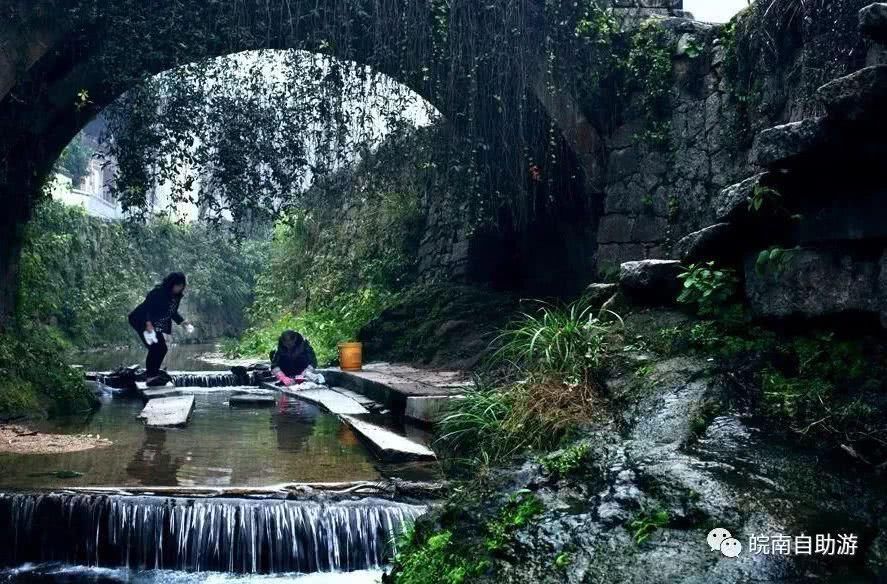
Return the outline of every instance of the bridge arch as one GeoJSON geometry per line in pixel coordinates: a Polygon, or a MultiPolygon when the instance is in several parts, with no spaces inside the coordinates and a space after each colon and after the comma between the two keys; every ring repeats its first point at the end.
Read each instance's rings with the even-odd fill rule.
{"type": "Polygon", "coordinates": [[[13,310],[17,280],[17,266],[24,228],[39,197],[41,185],[64,146],[104,107],[147,77],[191,62],[249,50],[296,48],[366,65],[415,91],[456,124],[472,125],[477,119],[495,120],[475,128],[494,160],[520,163],[526,155],[505,128],[537,133],[541,143],[550,124],[560,129],[559,138],[569,155],[571,190],[594,191],[601,156],[598,135],[567,94],[552,92],[544,72],[544,22],[537,0],[502,2],[500,8],[483,10],[475,1],[350,0],[156,0],[147,11],[142,0],[77,0],[61,3],[56,0],[13,0],[12,17],[0,30],[6,51],[0,55],[0,203],[6,211],[0,219],[0,320],[13,310]],[[500,45],[498,60],[485,59],[475,40],[500,45]]]}

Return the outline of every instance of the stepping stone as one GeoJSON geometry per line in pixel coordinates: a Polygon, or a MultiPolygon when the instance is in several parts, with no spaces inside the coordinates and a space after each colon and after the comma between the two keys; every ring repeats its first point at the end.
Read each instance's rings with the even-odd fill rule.
{"type": "Polygon", "coordinates": [[[162,427],[181,426],[186,424],[194,407],[194,395],[189,396],[169,397],[153,399],[149,401],[138,417],[144,419],[146,426],[153,427],[162,427]]]}
{"type": "Polygon", "coordinates": [[[143,390],[140,390],[142,395],[145,399],[149,399],[178,396],[183,394],[180,388],[172,387],[160,387],[152,388],[150,387],[143,390]]]}
{"type": "Polygon", "coordinates": [[[743,217],[749,213],[749,201],[752,197],[756,188],[762,184],[762,180],[768,173],[760,173],[721,190],[712,200],[712,205],[715,210],[715,215],[718,222],[729,222],[743,217]]]}
{"type": "Polygon", "coordinates": [[[436,454],[426,446],[391,431],[383,427],[347,415],[339,416],[360,438],[366,442],[371,450],[383,461],[428,460],[436,460],[436,454]]]}
{"type": "Polygon", "coordinates": [[[245,393],[233,395],[229,399],[229,407],[273,406],[276,402],[274,396],[265,394],[256,394],[245,393]]]}

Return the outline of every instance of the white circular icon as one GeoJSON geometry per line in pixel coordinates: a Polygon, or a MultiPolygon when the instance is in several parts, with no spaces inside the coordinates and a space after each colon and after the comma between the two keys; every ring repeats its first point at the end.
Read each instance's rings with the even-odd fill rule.
{"type": "Polygon", "coordinates": [[[721,528],[715,528],[709,532],[706,540],[712,551],[720,551],[722,542],[727,539],[732,537],[731,533],[727,529],[721,528]]]}
{"type": "Polygon", "coordinates": [[[721,542],[720,550],[723,555],[729,558],[734,558],[740,555],[742,548],[741,542],[735,538],[729,537],[721,542]]]}

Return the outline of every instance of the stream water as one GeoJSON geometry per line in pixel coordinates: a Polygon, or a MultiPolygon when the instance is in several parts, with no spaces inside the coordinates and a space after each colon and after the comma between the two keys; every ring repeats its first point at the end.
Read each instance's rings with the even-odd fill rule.
{"type": "MultiPolygon", "coordinates": [[[[91,414],[43,421],[36,428],[45,432],[95,434],[112,441],[110,446],[81,452],[33,455],[0,452],[0,583],[134,582],[155,583],[204,582],[291,582],[325,584],[378,582],[396,535],[426,509],[422,506],[368,498],[299,500],[76,494],[69,487],[265,487],[281,483],[377,480],[389,475],[413,479],[435,479],[438,471],[432,464],[390,466],[379,463],[344,423],[307,402],[279,393],[273,407],[230,407],[229,398],[238,390],[263,391],[254,387],[218,386],[230,383],[225,366],[200,360],[214,345],[175,346],[165,364],[171,370],[221,372],[182,377],[189,383],[199,382],[212,387],[188,387],[180,390],[196,398],[190,422],[183,428],[149,429],[136,416],[144,406],[143,399],[105,391],[101,407],[91,414]]],[[[143,350],[121,350],[83,353],[78,360],[85,370],[107,370],[141,361],[143,350]]]]}

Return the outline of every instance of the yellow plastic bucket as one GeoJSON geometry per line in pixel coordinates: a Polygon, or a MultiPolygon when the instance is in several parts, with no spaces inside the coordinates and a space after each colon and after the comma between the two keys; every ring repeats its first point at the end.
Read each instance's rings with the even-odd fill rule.
{"type": "Polygon", "coordinates": [[[362,342],[344,342],[338,344],[339,360],[341,369],[347,371],[359,371],[362,367],[362,342]]]}

